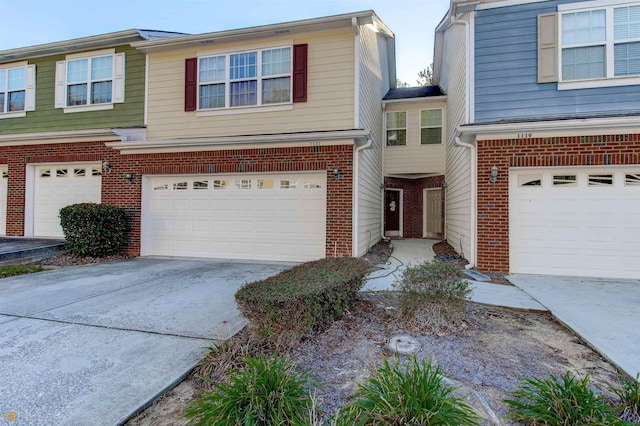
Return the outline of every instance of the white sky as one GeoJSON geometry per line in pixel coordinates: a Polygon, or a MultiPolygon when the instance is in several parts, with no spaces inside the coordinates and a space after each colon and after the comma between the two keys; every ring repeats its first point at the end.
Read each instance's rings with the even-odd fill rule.
{"type": "Polygon", "coordinates": [[[135,28],[182,32],[194,34],[304,19],[372,9],[395,32],[397,73],[400,80],[415,85],[418,72],[432,63],[434,29],[448,9],[449,0],[231,0],[4,0],[0,0],[0,50],[9,49],[135,28]]]}

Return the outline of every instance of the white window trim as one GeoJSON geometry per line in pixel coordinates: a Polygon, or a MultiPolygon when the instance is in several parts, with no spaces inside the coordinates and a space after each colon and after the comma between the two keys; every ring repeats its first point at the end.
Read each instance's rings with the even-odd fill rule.
{"type": "Polygon", "coordinates": [[[419,114],[420,133],[419,138],[420,146],[435,146],[442,145],[445,137],[444,133],[445,111],[443,108],[425,108],[420,110],[419,114]],[[427,128],[436,128],[438,127],[441,129],[441,136],[439,144],[422,144],[422,129],[427,128]],[[439,109],[441,112],[441,121],[440,126],[423,126],[422,123],[422,111],[434,111],[439,109]]]}
{"type": "Polygon", "coordinates": [[[410,120],[409,119],[409,115],[408,111],[385,111],[384,118],[384,136],[385,148],[398,148],[406,147],[408,143],[407,136],[409,125],[410,120]],[[405,145],[389,145],[388,142],[387,130],[405,130],[405,145]],[[387,125],[387,121],[388,123],[387,116],[391,113],[405,113],[405,128],[389,128],[387,125]]]}
{"type": "Polygon", "coordinates": [[[229,111],[238,111],[238,113],[246,112],[252,109],[259,108],[261,112],[273,107],[290,106],[292,109],[293,101],[293,41],[289,44],[263,45],[249,49],[239,50],[228,50],[204,53],[197,56],[197,113],[204,116],[213,115],[222,115],[229,114],[229,111]],[[262,52],[268,50],[277,49],[290,48],[290,72],[286,74],[271,75],[266,78],[262,76],[262,52]],[[255,78],[235,79],[231,81],[230,74],[230,56],[236,54],[250,53],[251,52],[256,52],[257,59],[256,64],[257,74],[255,78]],[[290,99],[286,102],[262,104],[262,84],[263,80],[279,78],[289,76],[289,89],[290,99]],[[231,106],[231,83],[241,81],[249,81],[256,80],[257,82],[256,105],[231,106]],[[217,56],[224,56],[225,66],[225,80],[214,82],[200,82],[200,60],[204,58],[216,57],[217,56]],[[225,96],[225,106],[218,108],[201,108],[200,103],[200,86],[210,84],[224,84],[225,96]]]}
{"type": "MultiPolygon", "coordinates": [[[[23,110],[17,111],[0,112],[0,119],[26,117],[28,111],[35,111],[35,65],[29,65],[27,61],[20,61],[22,62],[9,63],[0,65],[0,70],[7,70],[18,68],[25,68],[25,106],[23,110]]],[[[7,98],[4,102],[8,102],[8,90],[2,92],[6,94],[7,98]]],[[[0,84],[4,84],[1,81],[0,84]]]]}
{"type": "MultiPolygon", "coordinates": [[[[115,48],[66,55],[64,61],[58,61],[56,64],[56,73],[55,80],[56,84],[55,95],[55,109],[63,109],[63,113],[72,113],[115,109],[113,104],[120,103],[124,103],[125,77],[125,53],[116,53],[115,48]],[[112,91],[111,102],[105,103],[80,105],[72,106],[67,105],[67,92],[68,88],[67,75],[67,65],[69,61],[76,60],[87,59],[90,71],[91,59],[104,56],[112,56],[112,73],[110,81],[112,82],[112,91]]],[[[90,95],[89,88],[92,80],[87,80],[87,103],[90,99],[90,95]]]]}
{"type": "MultiPolygon", "coordinates": [[[[614,73],[614,58],[613,51],[614,45],[613,32],[614,28],[613,21],[613,8],[627,5],[638,5],[638,2],[631,2],[627,0],[597,0],[593,1],[558,5],[558,54],[559,80],[557,86],[558,90],[568,90],[635,85],[640,84],[640,75],[615,77],[614,73]],[[562,43],[562,17],[564,13],[571,13],[582,11],[598,10],[601,9],[606,9],[606,39],[604,43],[594,43],[586,44],[585,46],[605,45],[605,77],[591,79],[571,80],[562,80],[562,53],[564,47],[562,43]]],[[[576,45],[570,47],[580,47],[576,45]]]]}

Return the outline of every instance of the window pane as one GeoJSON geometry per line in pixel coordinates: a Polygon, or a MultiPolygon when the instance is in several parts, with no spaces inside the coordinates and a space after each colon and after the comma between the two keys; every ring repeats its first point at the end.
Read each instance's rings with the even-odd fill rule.
{"type": "Polygon", "coordinates": [[[388,112],[386,116],[387,120],[387,128],[393,129],[398,128],[406,128],[406,112],[388,112]]]}
{"type": "Polygon", "coordinates": [[[200,86],[200,109],[217,108],[225,108],[225,84],[213,84],[211,85],[204,85],[200,86]]]}
{"type": "Polygon", "coordinates": [[[423,127],[442,126],[442,110],[438,109],[434,110],[421,110],[421,126],[423,127]]]}
{"type": "Polygon", "coordinates": [[[393,146],[406,145],[406,130],[387,130],[387,146],[393,146]]]}
{"type": "Polygon", "coordinates": [[[216,56],[218,57],[201,58],[199,66],[199,80],[202,84],[204,82],[225,81],[225,56],[216,56]]]}
{"type": "Polygon", "coordinates": [[[88,59],[82,59],[80,60],[73,60],[67,62],[67,83],[82,82],[87,81],[87,73],[88,59]]]}
{"type": "Polygon", "coordinates": [[[289,102],[290,98],[290,77],[279,78],[263,80],[263,84],[262,103],[265,104],[289,102]]]}
{"type": "Polygon", "coordinates": [[[92,104],[107,103],[111,103],[112,87],[112,81],[102,81],[104,82],[91,83],[91,93],[92,91],[91,102],[92,104]]]}
{"type": "Polygon", "coordinates": [[[282,48],[276,49],[266,50],[262,52],[262,75],[266,76],[282,74],[289,74],[291,69],[291,61],[290,48],[282,48]]]}
{"type": "Polygon", "coordinates": [[[67,89],[67,106],[83,105],[87,105],[87,83],[83,84],[69,85],[67,89]]]}
{"type": "Polygon", "coordinates": [[[8,111],[23,111],[25,108],[25,91],[18,91],[16,92],[10,92],[8,95],[8,103],[7,107],[8,111]]]}
{"type": "Polygon", "coordinates": [[[230,79],[242,79],[255,78],[257,75],[257,52],[247,52],[249,53],[235,54],[230,55],[230,79]]]}
{"type": "Polygon", "coordinates": [[[614,9],[614,40],[623,40],[633,38],[640,38],[640,6],[630,6],[628,7],[619,7],[614,9]]]}
{"type": "Polygon", "coordinates": [[[231,91],[230,98],[231,106],[236,106],[257,105],[257,81],[253,80],[254,81],[233,82],[230,87],[231,91]]]}
{"type": "Polygon", "coordinates": [[[421,128],[421,144],[442,144],[442,127],[437,127],[435,128],[421,128]]]}
{"type": "Polygon", "coordinates": [[[616,44],[614,47],[614,74],[617,76],[640,74],[640,42],[630,43],[616,44]]]}
{"type": "Polygon", "coordinates": [[[7,75],[7,71],[5,70],[0,70],[0,91],[3,91],[5,88],[5,84],[7,75]]]}
{"type": "Polygon", "coordinates": [[[25,68],[20,68],[16,69],[12,69],[8,71],[8,85],[7,87],[9,91],[18,90],[24,90],[26,86],[25,68]]]}
{"type": "Polygon", "coordinates": [[[605,9],[599,10],[562,14],[562,41],[563,45],[568,45],[582,43],[588,43],[601,42],[605,41],[606,35],[606,18],[605,9]]]}
{"type": "Polygon", "coordinates": [[[113,60],[112,56],[104,56],[104,57],[91,58],[91,80],[103,80],[112,78],[112,64],[113,60]]]}
{"type": "Polygon", "coordinates": [[[565,80],[596,78],[605,77],[604,46],[594,46],[592,47],[570,48],[562,50],[562,78],[565,80]]]}
{"type": "Polygon", "coordinates": [[[5,112],[4,108],[5,102],[5,94],[1,92],[0,93],[0,113],[3,112],[5,112]]]}

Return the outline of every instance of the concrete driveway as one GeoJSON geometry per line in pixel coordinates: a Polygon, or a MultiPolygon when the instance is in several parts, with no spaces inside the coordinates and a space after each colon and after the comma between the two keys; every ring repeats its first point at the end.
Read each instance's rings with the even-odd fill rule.
{"type": "Polygon", "coordinates": [[[144,258],[121,262],[62,269],[0,280],[0,418],[15,416],[17,425],[113,425],[121,423],[160,393],[181,379],[214,344],[235,334],[244,324],[236,308],[233,294],[243,283],[265,278],[289,267],[284,264],[256,264],[201,260],[179,260],[144,258]]]}
{"type": "Polygon", "coordinates": [[[614,280],[591,278],[543,276],[535,275],[513,275],[508,277],[511,282],[534,298],[548,309],[558,320],[566,325],[579,335],[600,353],[633,378],[640,372],[640,280],[614,280]]]}

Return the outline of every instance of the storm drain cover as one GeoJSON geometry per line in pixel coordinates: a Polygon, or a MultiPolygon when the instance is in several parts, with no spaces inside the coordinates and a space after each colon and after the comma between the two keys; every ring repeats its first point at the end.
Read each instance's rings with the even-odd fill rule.
{"type": "Polygon", "coordinates": [[[397,335],[390,338],[388,342],[387,347],[394,353],[404,355],[408,355],[413,354],[417,352],[421,349],[421,345],[418,340],[414,337],[410,335],[397,335]]]}

